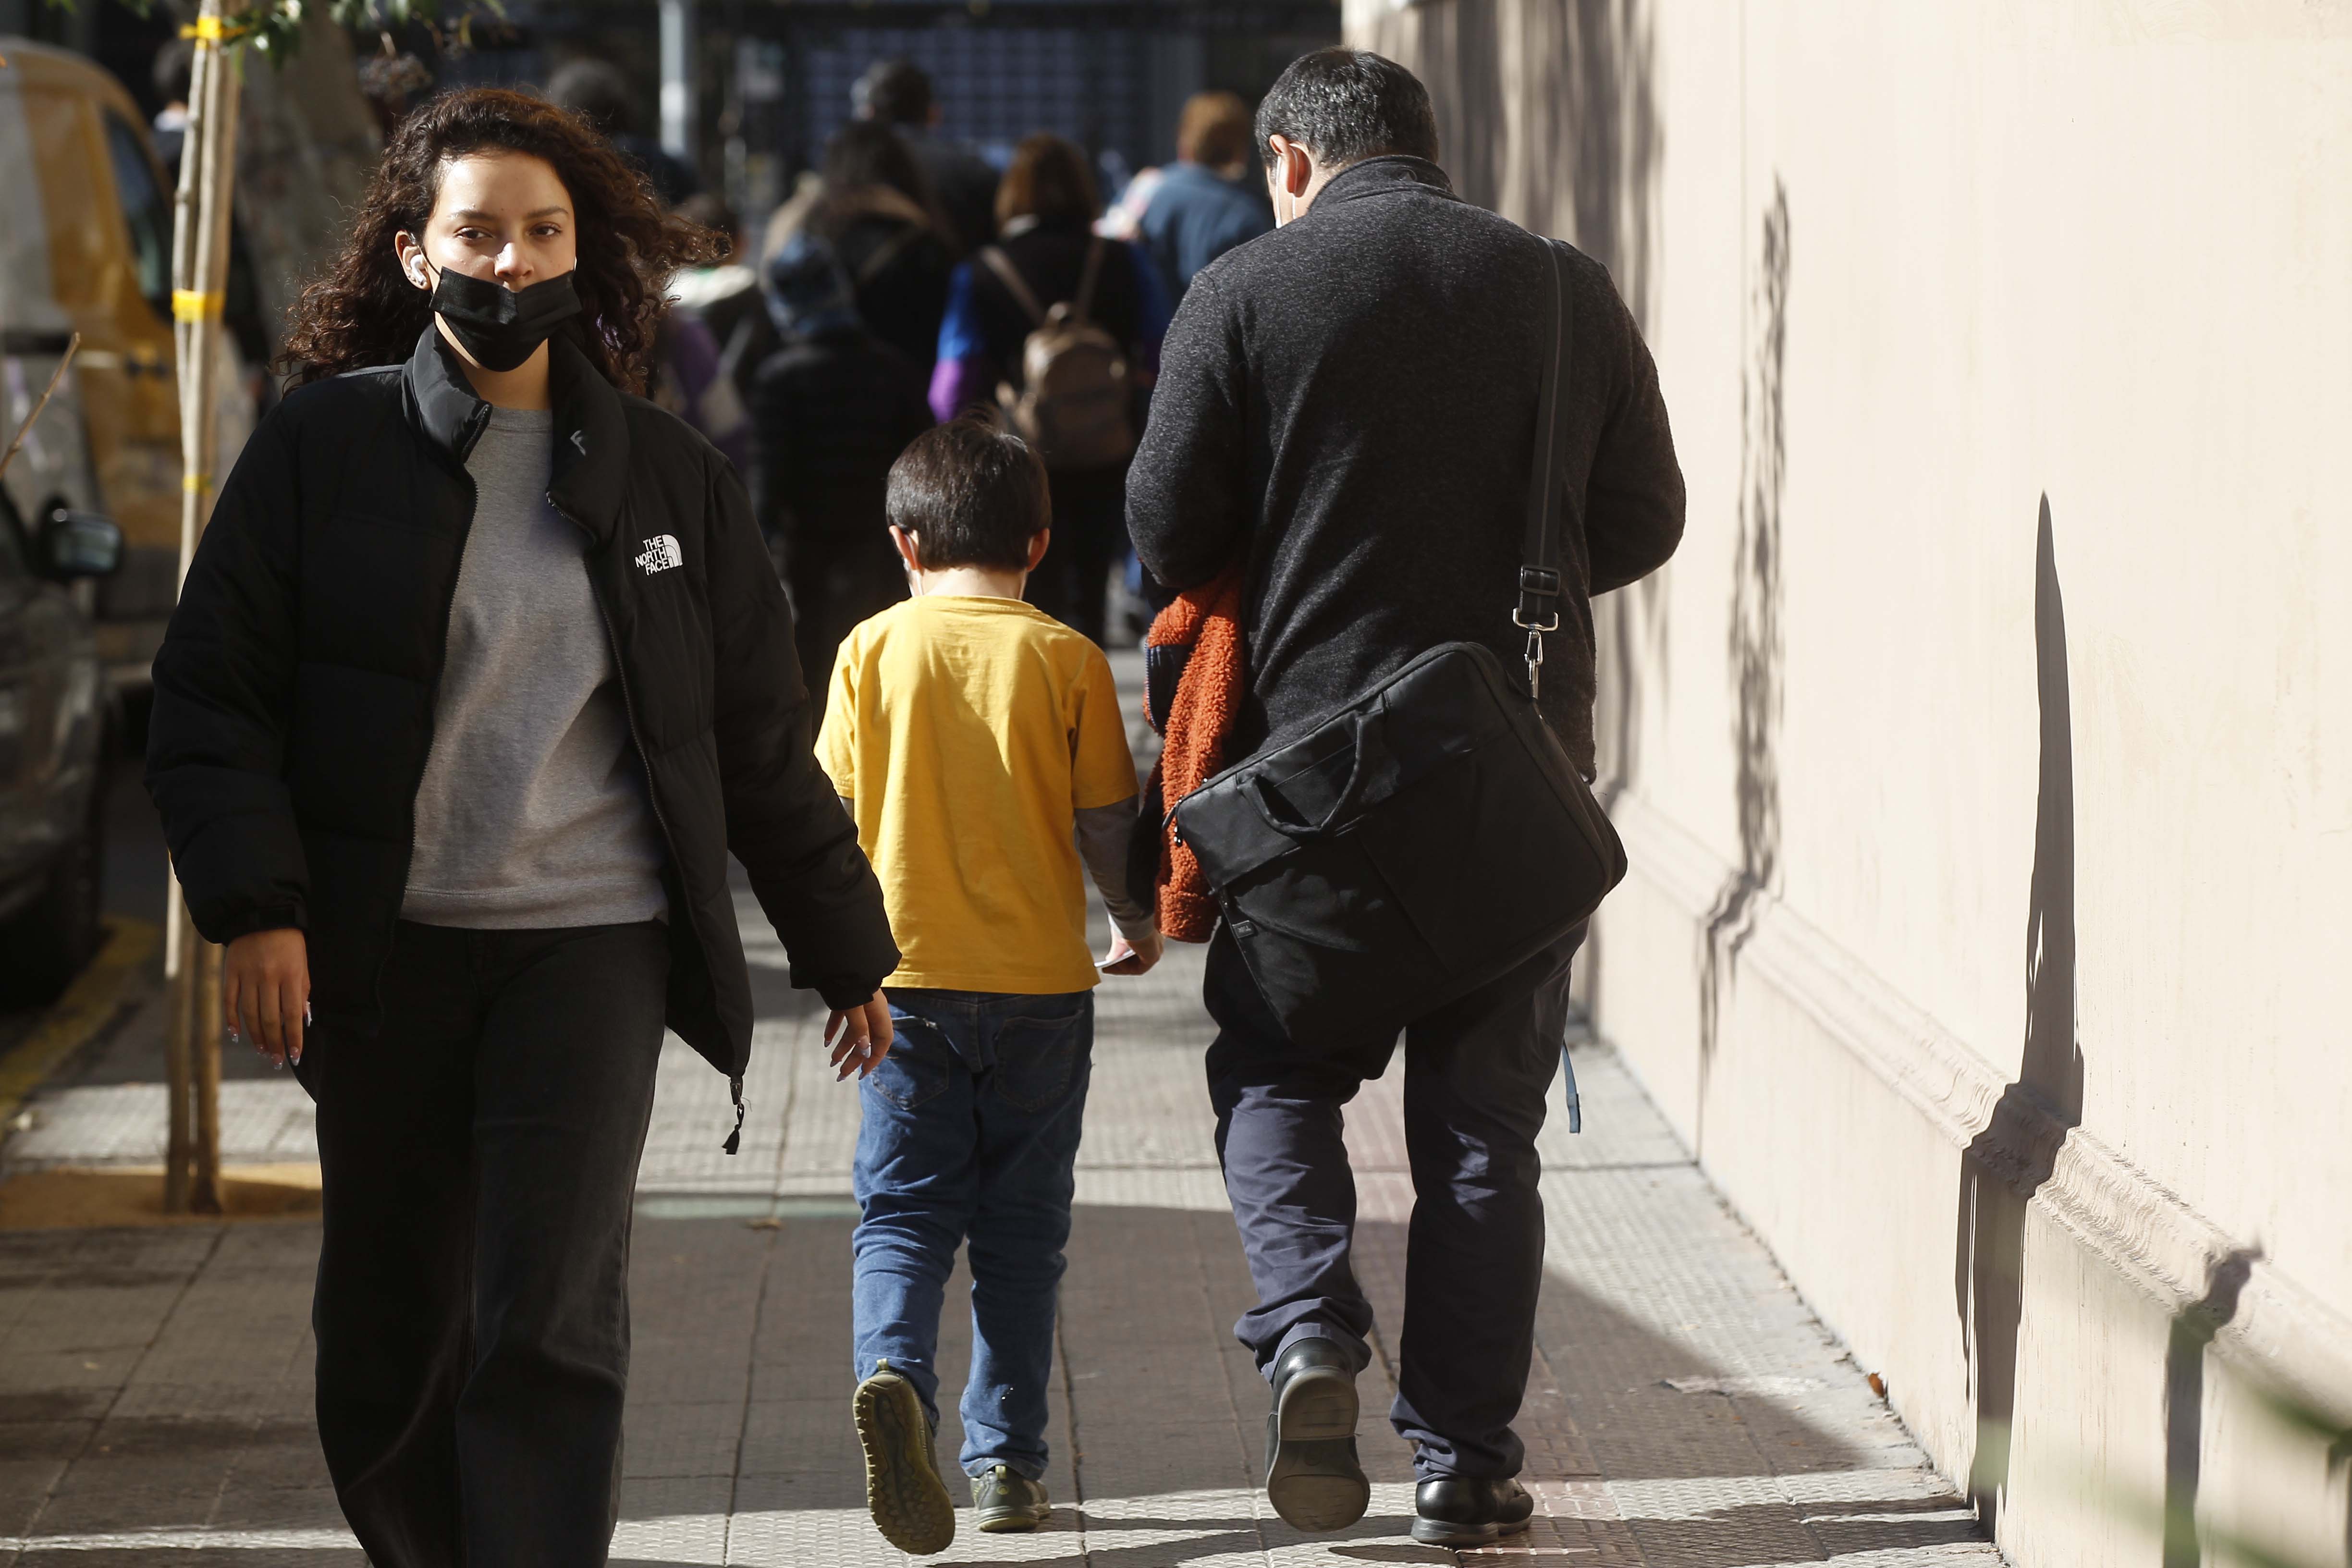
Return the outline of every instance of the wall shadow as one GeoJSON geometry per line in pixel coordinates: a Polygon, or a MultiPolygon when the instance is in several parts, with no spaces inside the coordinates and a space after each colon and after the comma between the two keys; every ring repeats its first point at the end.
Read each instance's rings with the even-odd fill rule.
{"type": "Polygon", "coordinates": [[[1996,1531],[2008,1480],[2022,1307],[2022,1243],[2029,1201],[2051,1174],[2066,1131],[2081,1123],[2084,1064],[2077,1035],[2074,802],[2067,643],[2050,505],[2044,494],[2038,517],[2034,616],[2040,731],[2037,808],[2026,935],[2026,1021],[2019,1079],[2005,1088],[1987,1125],[1963,1153],[1957,1207],[1954,1288],[1976,1416],[1976,1446],[1968,1489],[1989,1531],[1996,1531]]]}
{"type": "Polygon", "coordinates": [[[1727,639],[1727,658],[1734,699],[1733,751],[1739,859],[1707,913],[1700,942],[1697,1142],[1703,1152],[1709,1082],[1719,1043],[1725,989],[1735,978],[1738,954],[1751,934],[1757,898],[1776,879],[1782,832],[1777,742],[1784,705],[1785,643],[1782,623],[1782,517],[1787,457],[1783,388],[1790,265],[1790,214],[1785,184],[1776,176],[1772,201],[1764,212],[1748,312],[1752,342],[1742,385],[1742,461],[1727,639]]]}
{"type": "Polygon", "coordinates": [[[2260,1251],[2238,1248],[2210,1268],[2202,1297],[2177,1311],[2169,1326],[2166,1366],[2165,1418],[2165,1479],[2162,1568],[2200,1568],[2204,1557],[2197,1530],[2197,1509],[2200,1482],[2206,1350],[2237,1313],[2239,1300],[2260,1251]]]}

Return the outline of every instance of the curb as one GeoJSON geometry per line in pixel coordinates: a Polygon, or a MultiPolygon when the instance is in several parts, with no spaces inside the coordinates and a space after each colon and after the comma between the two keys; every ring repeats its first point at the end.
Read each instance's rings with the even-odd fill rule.
{"type": "Polygon", "coordinates": [[[121,1008],[126,985],[156,951],[161,932],[153,922],[128,918],[108,917],[105,940],[98,953],[18,1045],[0,1058],[0,1126],[15,1116],[24,1102],[65,1060],[115,1018],[121,1008]]]}

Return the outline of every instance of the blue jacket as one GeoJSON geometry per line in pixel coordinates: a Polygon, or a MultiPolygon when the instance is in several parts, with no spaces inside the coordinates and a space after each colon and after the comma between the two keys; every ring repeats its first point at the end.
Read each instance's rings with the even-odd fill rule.
{"type": "Polygon", "coordinates": [[[1181,163],[1168,168],[1146,208],[1139,226],[1144,247],[1157,265],[1171,300],[1181,300],[1193,275],[1220,255],[1273,228],[1272,216],[1265,203],[1240,184],[1226,180],[1200,164],[1181,163]]]}

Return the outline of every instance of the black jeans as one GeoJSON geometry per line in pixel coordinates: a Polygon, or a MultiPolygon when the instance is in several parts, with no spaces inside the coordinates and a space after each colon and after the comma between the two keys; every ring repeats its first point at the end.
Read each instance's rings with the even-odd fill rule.
{"type": "MultiPolygon", "coordinates": [[[[1585,932],[1582,926],[1559,944],[1463,1000],[1405,1026],[1404,1130],[1416,1200],[1408,1233],[1405,1306],[1392,1426],[1414,1447],[1417,1475],[1507,1478],[1518,1473],[1525,1449],[1512,1428],[1528,1378],[1545,1242],[1537,1141],[1563,1045],[1570,961],[1585,932]]],[[[1357,1194],[1342,1135],[1343,1108],[1364,1081],[1385,1072],[1396,1037],[1369,1039],[1351,1051],[1308,1056],[1294,1048],[1264,1003],[1233,940],[1221,926],[1207,955],[1206,1006],[1220,1027],[1206,1063],[1227,1190],[1260,1301],[1234,1327],[1265,1371],[1293,1341],[1322,1336],[1368,1365],[1372,1310],[1350,1268],[1357,1194]]]]}
{"type": "Polygon", "coordinates": [[[648,1125],[663,1026],[669,943],[659,922],[535,931],[456,930],[402,921],[383,979],[384,1025],[373,1038],[322,1024],[310,1037],[298,1072],[316,1102],[324,1186],[323,1241],[313,1311],[320,1438],[344,1514],[376,1568],[604,1564],[617,1516],[622,1412],[630,1348],[626,1285],[634,1184],[648,1125]]]}

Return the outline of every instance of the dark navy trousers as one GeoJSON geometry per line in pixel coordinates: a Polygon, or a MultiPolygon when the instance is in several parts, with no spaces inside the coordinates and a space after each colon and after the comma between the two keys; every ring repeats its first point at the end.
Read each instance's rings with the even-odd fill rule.
{"type": "MultiPolygon", "coordinates": [[[[1508,1478],[1519,1472],[1525,1449],[1512,1428],[1528,1377],[1545,1241],[1537,1142],[1564,1043],[1570,961],[1585,932],[1583,929],[1464,1000],[1405,1025],[1404,1130],[1416,1200],[1408,1236],[1405,1307],[1392,1425],[1414,1447],[1419,1477],[1508,1478]]],[[[1363,1368],[1373,1312],[1350,1267],[1357,1194],[1342,1137],[1343,1108],[1365,1081],[1385,1072],[1397,1037],[1369,1038],[1351,1049],[1309,1054],[1293,1047],[1257,991],[1234,940],[1221,927],[1208,953],[1205,1002],[1219,1028],[1206,1064],[1226,1185],[1259,1300],[1234,1330],[1265,1371],[1289,1342],[1317,1336],[1336,1342],[1363,1368]]]]}

